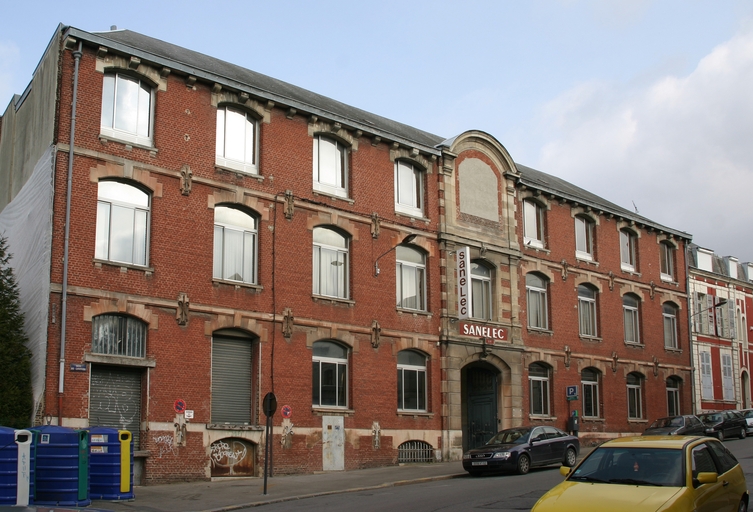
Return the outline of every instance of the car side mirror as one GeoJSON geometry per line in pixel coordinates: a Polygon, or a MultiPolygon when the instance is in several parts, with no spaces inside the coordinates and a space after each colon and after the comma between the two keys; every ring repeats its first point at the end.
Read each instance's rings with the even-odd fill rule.
{"type": "Polygon", "coordinates": [[[700,485],[712,483],[716,483],[718,480],[718,475],[713,472],[700,472],[695,479],[698,483],[700,485]]]}
{"type": "Polygon", "coordinates": [[[560,466],[559,471],[562,476],[566,477],[570,474],[571,470],[571,468],[567,466],[560,466]]]}

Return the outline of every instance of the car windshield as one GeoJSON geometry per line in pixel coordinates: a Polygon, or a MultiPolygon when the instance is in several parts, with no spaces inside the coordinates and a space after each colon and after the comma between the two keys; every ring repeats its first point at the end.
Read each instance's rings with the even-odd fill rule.
{"type": "Polygon", "coordinates": [[[685,485],[682,451],[677,449],[608,447],[599,447],[591,453],[569,477],[571,481],[633,485],[681,487],[685,485]]]}
{"type": "Polygon", "coordinates": [[[530,429],[513,429],[511,430],[505,430],[498,433],[489,440],[487,444],[523,444],[528,442],[530,433],[530,429]]]}
{"type": "Polygon", "coordinates": [[[682,417],[668,417],[666,418],[661,418],[655,421],[651,424],[649,428],[679,427],[683,426],[684,422],[682,417]]]}
{"type": "Polygon", "coordinates": [[[717,413],[718,414],[706,414],[699,416],[699,418],[702,422],[707,423],[715,423],[723,421],[721,415],[717,413]]]}
{"type": "Polygon", "coordinates": [[[744,412],[744,417],[747,418],[753,418],[753,410],[749,410],[744,412]]]}

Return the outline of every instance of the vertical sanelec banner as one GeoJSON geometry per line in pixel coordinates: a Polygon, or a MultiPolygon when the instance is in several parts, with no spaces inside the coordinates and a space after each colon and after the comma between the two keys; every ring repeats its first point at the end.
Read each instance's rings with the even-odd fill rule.
{"type": "Polygon", "coordinates": [[[457,267],[458,289],[458,319],[466,319],[470,317],[472,308],[472,299],[470,293],[470,251],[468,246],[457,249],[457,267]]]}

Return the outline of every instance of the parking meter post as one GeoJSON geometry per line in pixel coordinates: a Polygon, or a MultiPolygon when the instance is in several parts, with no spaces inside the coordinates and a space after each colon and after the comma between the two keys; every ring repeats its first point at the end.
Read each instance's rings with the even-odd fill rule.
{"type": "Polygon", "coordinates": [[[273,392],[268,392],[265,396],[263,402],[263,411],[267,418],[265,436],[265,457],[264,480],[264,485],[263,494],[267,496],[267,486],[268,470],[270,467],[270,451],[271,445],[270,438],[271,434],[272,418],[277,408],[277,400],[273,392]]]}

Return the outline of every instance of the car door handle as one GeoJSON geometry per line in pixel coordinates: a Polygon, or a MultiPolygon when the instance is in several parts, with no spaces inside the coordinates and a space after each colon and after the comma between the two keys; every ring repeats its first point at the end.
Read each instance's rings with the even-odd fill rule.
{"type": "Polygon", "coordinates": [[[729,482],[727,481],[723,481],[723,486],[725,487],[729,485],[729,482]]]}

